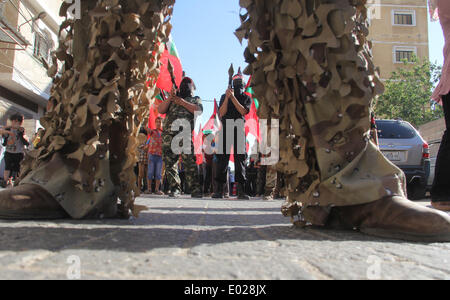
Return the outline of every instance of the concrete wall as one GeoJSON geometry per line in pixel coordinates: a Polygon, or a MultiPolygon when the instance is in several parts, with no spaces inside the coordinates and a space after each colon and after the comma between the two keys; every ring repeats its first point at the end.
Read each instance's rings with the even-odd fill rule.
{"type": "Polygon", "coordinates": [[[28,120],[30,131],[35,131],[36,127],[36,123],[43,114],[45,110],[47,100],[50,95],[50,90],[52,83],[52,79],[47,76],[47,72],[39,58],[34,54],[36,34],[39,34],[47,38],[51,43],[52,51],[56,49],[58,42],[57,34],[59,29],[59,25],[63,19],[59,17],[59,10],[63,0],[13,0],[4,2],[3,11],[3,16],[11,26],[22,36],[27,40],[29,44],[25,50],[18,51],[19,46],[5,43],[0,43],[0,48],[10,48],[0,50],[0,125],[5,125],[7,117],[13,112],[17,111],[23,113],[28,120]],[[37,15],[44,11],[48,14],[45,18],[38,20],[34,20],[37,15]]]}
{"type": "Polygon", "coordinates": [[[419,131],[424,139],[430,144],[430,153],[431,157],[436,157],[439,149],[440,143],[441,140],[446,129],[445,122],[444,118],[422,125],[419,129],[419,131]]]}

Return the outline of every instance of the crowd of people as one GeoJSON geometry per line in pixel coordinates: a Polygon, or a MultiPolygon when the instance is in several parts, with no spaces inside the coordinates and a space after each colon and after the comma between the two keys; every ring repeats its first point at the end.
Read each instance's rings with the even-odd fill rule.
{"type": "MultiPolygon", "coordinates": [[[[191,137],[189,138],[191,152],[178,154],[172,148],[174,140],[181,130],[173,131],[171,126],[178,120],[187,120],[192,129],[194,125],[194,114],[204,112],[200,97],[194,97],[195,85],[192,79],[185,77],[179,88],[173,90],[168,100],[163,103],[158,107],[160,114],[164,114],[166,118],[156,117],[154,128],[142,128],[138,138],[139,144],[137,151],[138,161],[136,166],[137,184],[140,191],[145,194],[166,195],[176,197],[183,194],[198,197],[228,198],[235,195],[240,199],[247,200],[251,197],[263,197],[267,200],[283,197],[281,192],[283,184],[282,175],[276,172],[273,166],[261,166],[261,155],[255,154],[249,157],[243,148],[246,143],[239,140],[242,136],[238,127],[234,127],[234,132],[227,132],[227,126],[223,125],[219,131],[207,130],[203,132],[202,162],[198,163],[191,137]],[[233,155],[226,149],[230,144],[233,149],[233,155]],[[230,166],[230,159],[234,161],[234,170],[230,166]]],[[[44,131],[41,127],[30,140],[27,136],[23,126],[24,116],[20,114],[13,114],[9,119],[9,123],[4,127],[0,127],[0,133],[3,139],[3,158],[4,164],[3,187],[12,187],[20,172],[20,165],[24,157],[25,152],[37,147],[43,135],[44,131]]],[[[249,113],[252,99],[244,93],[244,82],[242,74],[233,77],[232,85],[221,98],[219,109],[219,115],[223,124],[228,120],[236,121],[240,120],[244,121],[244,116],[249,113]]]]}
{"type": "Polygon", "coordinates": [[[185,145],[175,139],[182,133],[182,128],[173,131],[174,123],[180,120],[186,120],[192,130],[194,126],[194,115],[204,112],[200,97],[194,96],[195,85],[192,79],[186,77],[182,80],[179,89],[174,89],[167,100],[159,105],[158,112],[166,118],[157,117],[155,124],[155,129],[141,129],[140,142],[138,148],[139,162],[136,168],[139,189],[144,193],[162,195],[166,194],[172,197],[177,197],[182,194],[189,194],[196,198],[211,197],[218,199],[236,196],[242,200],[262,196],[267,200],[281,197],[282,177],[273,167],[261,166],[261,155],[248,157],[245,150],[245,141],[240,141],[241,136],[238,126],[233,127],[235,132],[227,132],[226,122],[230,120],[234,122],[240,120],[244,121],[244,116],[249,113],[252,99],[244,93],[244,80],[242,74],[237,74],[232,79],[232,84],[221,98],[219,109],[219,114],[222,124],[220,131],[205,130],[203,133],[201,159],[202,163],[198,163],[191,134],[188,139],[189,145],[185,145]],[[227,148],[230,144],[233,148],[234,170],[230,168],[231,151],[227,148]],[[174,144],[188,150],[178,154],[173,148],[174,144]]]}
{"type": "MultiPolygon", "coordinates": [[[[165,165],[162,153],[162,138],[163,134],[162,123],[162,118],[158,117],[156,120],[156,129],[143,128],[139,138],[138,155],[139,159],[136,168],[136,173],[138,180],[137,184],[140,191],[145,194],[166,195],[176,196],[177,191],[172,192],[165,170],[165,165]]],[[[219,166],[219,155],[216,148],[217,140],[217,134],[208,130],[203,133],[204,151],[202,151],[202,164],[197,164],[194,176],[191,179],[200,182],[203,197],[228,198],[235,196],[239,196],[236,168],[234,170],[228,165],[226,169],[225,182],[220,182],[216,180],[219,166]],[[211,143],[205,143],[205,141],[211,141],[211,143]]],[[[243,187],[243,193],[251,197],[262,197],[266,200],[280,199],[284,198],[283,190],[284,184],[282,173],[277,172],[273,166],[269,166],[261,165],[261,155],[252,155],[245,158],[242,165],[245,170],[246,178],[243,187]]],[[[185,195],[192,194],[191,185],[192,181],[186,181],[186,175],[182,155],[179,155],[176,165],[178,176],[180,180],[180,187],[179,194],[185,195]]]]}

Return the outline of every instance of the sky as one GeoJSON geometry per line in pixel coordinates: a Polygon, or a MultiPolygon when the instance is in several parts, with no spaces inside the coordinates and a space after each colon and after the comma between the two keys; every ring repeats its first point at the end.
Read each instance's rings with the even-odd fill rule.
{"type": "MultiPolygon", "coordinates": [[[[243,57],[246,41],[241,45],[233,32],[240,26],[239,11],[239,0],[177,0],[172,21],[173,27],[172,36],[178,50],[186,75],[193,79],[197,87],[196,94],[202,98],[204,109],[202,120],[203,124],[208,120],[213,112],[214,106],[212,101],[216,98],[219,102],[221,96],[226,90],[228,83],[228,70],[232,62],[237,73],[238,67],[246,68],[246,64],[243,57]]],[[[443,54],[444,38],[439,22],[429,22],[430,52],[430,60],[443,65],[443,54]]]]}
{"type": "Polygon", "coordinates": [[[178,50],[182,64],[187,76],[193,79],[197,88],[196,94],[203,99],[204,112],[202,116],[203,124],[209,119],[214,109],[214,97],[218,102],[228,87],[228,71],[232,62],[236,73],[240,66],[243,70],[247,65],[244,60],[243,55],[245,48],[245,41],[242,46],[233,32],[240,26],[239,11],[239,1],[235,0],[177,0],[172,21],[173,27],[172,36],[178,50]]]}

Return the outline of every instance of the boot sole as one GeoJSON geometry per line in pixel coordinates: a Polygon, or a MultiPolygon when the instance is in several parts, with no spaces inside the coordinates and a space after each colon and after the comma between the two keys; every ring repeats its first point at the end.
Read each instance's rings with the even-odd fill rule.
{"type": "Polygon", "coordinates": [[[361,228],[360,232],[368,235],[385,238],[400,240],[415,242],[430,243],[443,243],[450,242],[450,233],[439,234],[433,235],[425,235],[410,233],[395,232],[388,230],[381,229],[361,228]]]}
{"type": "Polygon", "coordinates": [[[431,202],[433,203],[431,204],[434,209],[440,210],[446,212],[450,212],[450,205],[448,204],[443,205],[438,203],[439,202],[435,203],[431,202]]]}
{"type": "Polygon", "coordinates": [[[0,211],[0,219],[7,220],[51,220],[68,219],[69,217],[67,213],[58,211],[52,211],[32,210],[28,210],[26,211],[15,212],[13,211],[0,211]]]}

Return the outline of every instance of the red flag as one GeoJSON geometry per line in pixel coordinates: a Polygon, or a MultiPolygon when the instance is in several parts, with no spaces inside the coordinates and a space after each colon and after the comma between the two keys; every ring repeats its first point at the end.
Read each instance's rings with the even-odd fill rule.
{"type": "Polygon", "coordinates": [[[157,114],[159,113],[155,112],[155,106],[153,103],[150,107],[149,122],[148,127],[153,130],[156,129],[155,120],[156,122],[157,114]]]}
{"type": "Polygon", "coordinates": [[[215,133],[219,131],[221,127],[221,124],[219,116],[219,111],[216,99],[214,99],[214,111],[210,119],[209,120],[205,125],[202,130],[203,131],[211,131],[215,133]]]}
{"type": "MultiPolygon", "coordinates": [[[[245,135],[251,134],[256,137],[257,141],[260,142],[261,140],[260,128],[259,123],[259,118],[257,114],[257,111],[256,104],[251,93],[247,92],[245,93],[252,99],[252,103],[250,111],[245,117],[246,122],[245,125],[245,135]]],[[[246,90],[248,90],[250,86],[252,77],[251,76],[247,84],[246,90]]]]}
{"type": "Polygon", "coordinates": [[[196,157],[196,161],[197,165],[201,165],[203,162],[203,132],[201,129],[201,127],[199,127],[199,132],[197,133],[195,133],[195,128],[193,131],[193,136],[194,150],[196,157]]]}
{"type": "Polygon", "coordinates": [[[163,115],[158,112],[158,108],[161,102],[163,101],[157,99],[154,104],[153,104],[150,106],[149,119],[148,127],[153,130],[156,129],[156,125],[155,122],[158,117],[160,117],[163,119],[165,119],[166,115],[165,114],[163,115]]]}
{"type": "Polygon", "coordinates": [[[230,162],[234,163],[235,162],[234,153],[234,147],[231,147],[230,154],[230,162]]]}
{"type": "Polygon", "coordinates": [[[247,137],[249,133],[256,137],[259,143],[261,139],[260,131],[259,120],[257,113],[256,106],[254,102],[252,102],[251,108],[249,114],[246,115],[245,120],[246,118],[245,129],[245,133],[247,137]]]}
{"type": "MultiPolygon", "coordinates": [[[[235,162],[234,151],[234,147],[232,146],[230,150],[230,162],[234,163],[235,162]]],[[[249,153],[250,149],[250,146],[248,142],[246,142],[246,153],[249,153]]]]}
{"type": "Polygon", "coordinates": [[[162,55],[160,61],[161,65],[160,72],[156,85],[159,88],[164,91],[171,92],[173,85],[170,73],[168,70],[168,61],[170,60],[174,70],[175,82],[178,88],[183,78],[183,70],[182,65],[177,53],[176,48],[173,42],[169,41],[166,45],[165,50],[162,55]]]}

